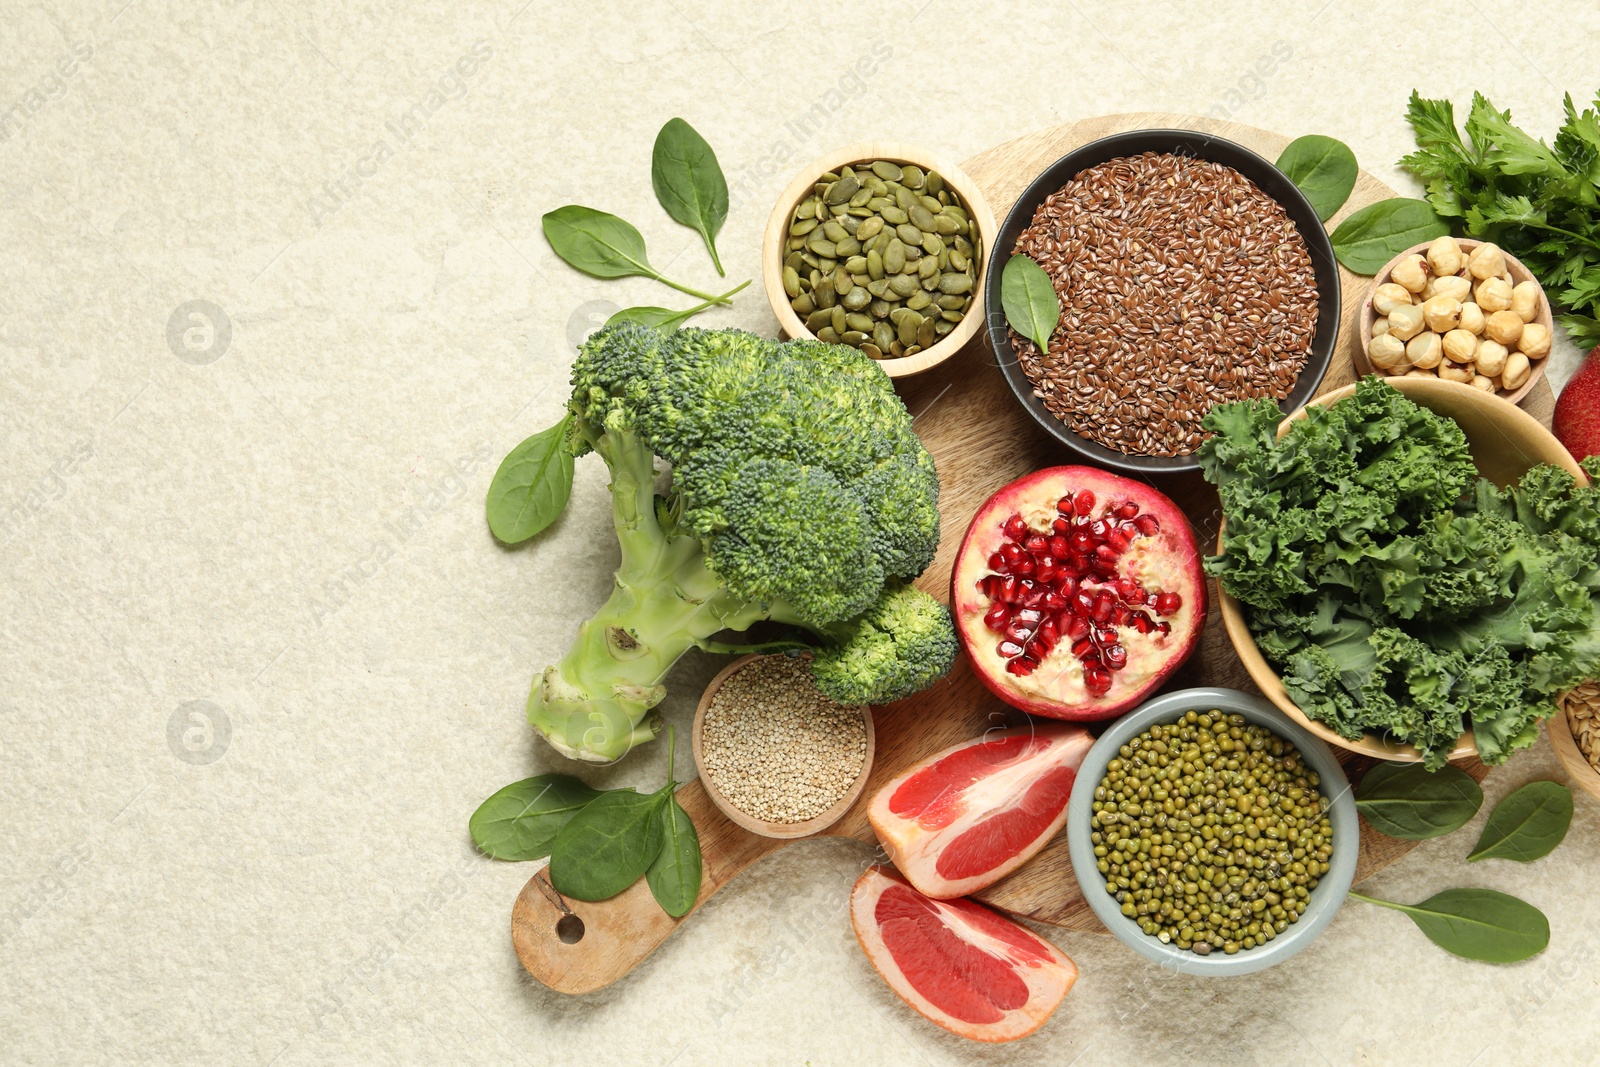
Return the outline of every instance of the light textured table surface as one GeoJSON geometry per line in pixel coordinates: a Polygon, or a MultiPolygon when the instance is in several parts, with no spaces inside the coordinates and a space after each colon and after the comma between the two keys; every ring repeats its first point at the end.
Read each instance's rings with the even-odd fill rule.
{"type": "MultiPolygon", "coordinates": [[[[1367,888],[1406,902],[1452,885],[1488,885],[1522,894],[1550,915],[1552,947],[1534,961],[1500,968],[1447,957],[1399,915],[1352,902],[1306,953],[1265,974],[1208,983],[1167,977],[1107,937],[1049,933],[1080,966],[1081,980],[1046,1028],[1021,1044],[990,1049],[961,1042],[910,1013],[869,968],[851,935],[844,899],[868,851],[841,841],[796,845],[746,873],[631,977],[592,997],[567,1000],[525,979],[509,945],[508,910],[531,868],[477,857],[465,831],[472,808],[503,783],[561,765],[522,719],[529,675],[558,656],[607,588],[615,559],[599,462],[582,462],[571,509],[554,533],[527,551],[497,548],[482,520],[484,488],[504,452],[558,416],[572,341],[620,305],[685,303],[644,279],[602,283],[562,266],[540,237],[539,215],[569,201],[616,211],[642,227],[658,267],[698,283],[715,280],[696,235],[665,218],[649,189],[649,147],[662,121],[682,114],[715,145],[735,192],[720,247],[732,281],[756,276],[759,235],[772,199],[805,159],[850,140],[913,139],[956,158],[1046,125],[1120,110],[1206,112],[1285,132],[1337,135],[1385,182],[1415,188],[1390,165],[1411,145],[1402,107],[1412,86],[1465,104],[1479,88],[1536,134],[1551,135],[1565,90],[1589,100],[1600,68],[1600,16],[1592,3],[1435,6],[1253,3],[965,4],[942,0],[762,5],[684,1],[470,4],[17,0],[0,26],[0,635],[0,1058],[10,1063],[1129,1064],[1579,1063],[1593,1060],[1600,931],[1589,891],[1600,862],[1600,807],[1581,793],[1569,842],[1536,866],[1462,862],[1479,825],[1421,847],[1367,888]]],[[[682,727],[717,661],[701,656],[676,671],[666,716],[682,727]]],[[[1527,779],[1561,774],[1543,742],[1490,779],[1490,803],[1527,779]]],[[[631,785],[660,780],[666,749],[659,744],[590,779],[631,785]]],[[[702,321],[772,330],[758,280],[731,309],[702,321]]],[[[1564,348],[1551,377],[1564,382],[1577,355],[1564,348]]]]}

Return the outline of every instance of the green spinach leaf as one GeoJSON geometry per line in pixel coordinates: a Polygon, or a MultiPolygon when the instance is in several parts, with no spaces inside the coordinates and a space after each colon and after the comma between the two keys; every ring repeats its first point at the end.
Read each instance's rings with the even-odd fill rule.
{"type": "Polygon", "coordinates": [[[1549,924],[1543,913],[1520,899],[1492,890],[1472,888],[1458,888],[1441,892],[1412,907],[1367,896],[1351,890],[1350,897],[1408,914],[1430,940],[1447,951],[1466,958],[1488,962],[1515,962],[1539,954],[1549,943],[1549,924]]]}
{"type": "Polygon", "coordinates": [[[1331,239],[1337,260],[1348,269],[1358,274],[1375,275],[1391,259],[1407,248],[1448,234],[1450,229],[1427,202],[1408,198],[1392,198],[1367,206],[1347,217],[1332,233],[1331,239]]]}
{"type": "Polygon", "coordinates": [[[649,264],[643,238],[636,228],[617,216],[579,205],[569,205],[547,213],[542,220],[543,231],[553,251],[570,265],[584,272],[600,278],[642,276],[651,278],[689,295],[719,303],[728,303],[727,298],[715,296],[680,284],[664,277],[649,264]]]}
{"type": "Polygon", "coordinates": [[[642,794],[630,789],[607,791],[576,814],[558,834],[552,848],[548,877],[556,891],[579,900],[598,901],[618,894],[644,875],[662,850],[663,833],[659,810],[671,793],[642,794]]]}
{"type": "Polygon", "coordinates": [[[1567,833],[1574,811],[1573,796],[1567,788],[1551,781],[1534,781],[1515,791],[1498,804],[1491,814],[1477,843],[1467,858],[1470,862],[1493,857],[1528,862],[1546,856],[1561,843],[1567,833]]]}
{"type": "Polygon", "coordinates": [[[525,779],[502,788],[482,803],[469,820],[469,830],[477,847],[492,858],[509,861],[538,859],[548,855],[559,831],[581,810],[602,794],[578,779],[563,774],[546,774],[525,779]]]}
{"type": "Polygon", "coordinates": [[[697,832],[689,816],[673,796],[669,796],[660,811],[664,846],[647,872],[648,883],[656,901],[670,916],[681,917],[692,908],[699,894],[702,877],[702,860],[697,832]]]}
{"type": "Polygon", "coordinates": [[[496,471],[487,495],[486,514],[492,532],[502,543],[513,544],[526,540],[549,526],[563,511],[568,501],[573,480],[574,460],[564,441],[570,425],[570,414],[555,425],[525,440],[509,453],[496,471]]]}
{"type": "Polygon", "coordinates": [[[1348,199],[1359,174],[1359,167],[1355,156],[1349,147],[1336,139],[1320,135],[1308,135],[1296,139],[1287,146],[1275,165],[1299,187],[1324,223],[1333,216],[1348,199]]]}
{"type": "Polygon", "coordinates": [[[658,201],[674,220],[700,233],[719,276],[726,276],[713,241],[726,218],[729,207],[728,187],[713,150],[700,134],[681,118],[672,118],[661,128],[655,141],[652,160],[652,182],[658,201]]]}
{"type": "Polygon", "coordinates": [[[1033,341],[1042,353],[1048,350],[1048,342],[1059,321],[1061,311],[1059,299],[1048,274],[1032,259],[1024,254],[1013,254],[1003,269],[1001,284],[1002,305],[1007,321],[1015,331],[1033,341]]]}
{"type": "MultiPolygon", "coordinates": [[[[718,300],[707,300],[691,308],[679,311],[653,306],[625,308],[617,312],[605,321],[607,326],[622,322],[633,322],[668,332],[674,331],[690,318],[713,306],[718,300]]],[[[751,281],[747,280],[724,294],[720,299],[725,300],[735,295],[749,285],[751,281]]]]}
{"type": "Polygon", "coordinates": [[[1484,799],[1481,789],[1471,777],[1458,768],[1448,765],[1435,772],[1426,771],[1422,764],[1386,762],[1367,771],[1355,791],[1356,806],[1374,828],[1389,836],[1407,840],[1421,840],[1444,835],[1462,827],[1476,814],[1484,799]]]}

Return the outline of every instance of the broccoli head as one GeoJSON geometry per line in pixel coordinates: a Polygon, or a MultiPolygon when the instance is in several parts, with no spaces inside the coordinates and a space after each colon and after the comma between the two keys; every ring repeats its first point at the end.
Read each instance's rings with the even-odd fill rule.
{"type": "Polygon", "coordinates": [[[529,718],[560,751],[581,758],[610,761],[655,734],[663,674],[689,648],[727,649],[714,635],[769,620],[795,629],[788,646],[814,649],[813,674],[821,691],[844,703],[896,700],[927,686],[948,670],[957,649],[946,608],[909,584],[931,561],[939,539],[938,480],[932,459],[912,430],[911,418],[880,367],[853,348],[806,340],[775,342],[738,330],[682,329],[672,333],[623,322],[599,331],[583,345],[573,368],[568,448],[575,456],[597,451],[611,470],[614,520],[623,555],[611,600],[583,627],[569,656],[540,676],[529,699],[529,718]],[[671,474],[658,491],[658,459],[671,474]]]}

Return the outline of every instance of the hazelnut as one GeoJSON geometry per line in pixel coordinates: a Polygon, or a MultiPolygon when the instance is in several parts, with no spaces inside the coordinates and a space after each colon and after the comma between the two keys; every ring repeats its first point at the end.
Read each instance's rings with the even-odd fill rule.
{"type": "Polygon", "coordinates": [[[1368,347],[1368,356],[1373,366],[1381,370],[1391,370],[1404,359],[1406,348],[1405,344],[1391,333],[1387,333],[1374,336],[1368,347]]]}
{"type": "Polygon", "coordinates": [[[1517,350],[1525,355],[1531,360],[1543,357],[1549,353],[1551,345],[1551,334],[1549,329],[1540,323],[1529,323],[1523,327],[1516,345],[1517,350]]]}
{"type": "Polygon", "coordinates": [[[1395,265],[1390,274],[1390,280],[1400,285],[1411,293],[1420,293],[1428,282],[1428,269],[1426,259],[1421,254],[1413,254],[1395,265]]]}
{"type": "Polygon", "coordinates": [[[1447,276],[1457,274],[1466,262],[1458,243],[1453,237],[1445,236],[1434,240],[1427,249],[1426,258],[1432,273],[1437,276],[1447,276]]]}
{"type": "Polygon", "coordinates": [[[1475,302],[1463,302],[1459,325],[1463,329],[1475,335],[1482,333],[1485,325],[1485,317],[1482,310],[1475,302]]]}
{"type": "Polygon", "coordinates": [[[1506,390],[1515,390],[1521,388],[1528,380],[1531,374],[1531,364],[1526,355],[1520,352],[1515,352],[1508,356],[1502,376],[1502,384],[1506,390]]]}
{"type": "Polygon", "coordinates": [[[1462,304],[1454,297],[1444,294],[1439,294],[1426,301],[1422,305],[1425,321],[1429,330],[1440,334],[1455,328],[1459,322],[1462,304]]]}
{"type": "Polygon", "coordinates": [[[1486,321],[1484,333],[1490,339],[1509,346],[1517,342],[1524,330],[1524,320],[1511,310],[1502,310],[1490,314],[1486,321]]]}
{"type": "Polygon", "coordinates": [[[1465,384],[1470,384],[1476,376],[1473,370],[1469,367],[1465,367],[1447,362],[1442,364],[1436,369],[1440,378],[1465,384]]]}
{"type": "Polygon", "coordinates": [[[1511,304],[1512,288],[1508,282],[1499,278],[1491,278],[1480,281],[1474,291],[1476,302],[1484,312],[1489,313],[1509,309],[1511,304]]]}
{"type": "Polygon", "coordinates": [[[1405,377],[1419,377],[1436,378],[1438,377],[1435,371],[1427,369],[1413,369],[1406,372],[1405,377]]]}
{"type": "Polygon", "coordinates": [[[1479,342],[1478,337],[1464,329],[1457,328],[1446,333],[1443,338],[1443,351],[1446,358],[1457,363],[1468,364],[1473,362],[1479,342]]]}
{"type": "Polygon", "coordinates": [[[1376,320],[1373,325],[1372,330],[1372,336],[1376,337],[1387,333],[1389,328],[1388,318],[1384,317],[1376,320]]]}
{"type": "Polygon", "coordinates": [[[1423,331],[1406,343],[1406,356],[1413,366],[1420,369],[1430,369],[1438,367],[1443,357],[1441,339],[1439,334],[1429,331],[1423,331]]]}
{"type": "Polygon", "coordinates": [[[1497,386],[1494,379],[1477,373],[1472,380],[1471,385],[1475,388],[1491,394],[1497,392],[1497,386]]]}
{"type": "Polygon", "coordinates": [[[1378,286],[1372,297],[1372,305],[1377,314],[1386,316],[1396,307],[1412,304],[1412,294],[1405,287],[1391,282],[1378,286]]]}
{"type": "Polygon", "coordinates": [[[1393,308],[1388,317],[1389,325],[1388,334],[1402,341],[1408,341],[1420,332],[1424,325],[1424,313],[1422,307],[1417,305],[1406,305],[1393,308]]]}
{"type": "Polygon", "coordinates": [[[1506,262],[1504,254],[1498,246],[1491,242],[1485,242],[1477,247],[1468,255],[1467,264],[1469,274],[1474,278],[1480,280],[1499,277],[1506,271],[1506,262]]]}
{"type": "Polygon", "coordinates": [[[1438,295],[1449,295],[1461,302],[1465,303],[1471,290],[1471,282],[1466,278],[1454,276],[1436,278],[1430,281],[1422,294],[1425,300],[1438,295]]]}
{"type": "Polygon", "coordinates": [[[1510,309],[1518,315],[1524,323],[1531,323],[1538,315],[1540,300],[1540,288],[1536,282],[1529,280],[1517,284],[1513,287],[1510,309]]]}
{"type": "Polygon", "coordinates": [[[1501,343],[1486,339],[1480,342],[1475,357],[1475,363],[1478,373],[1491,377],[1499,377],[1503,372],[1507,361],[1508,351],[1501,343]]]}

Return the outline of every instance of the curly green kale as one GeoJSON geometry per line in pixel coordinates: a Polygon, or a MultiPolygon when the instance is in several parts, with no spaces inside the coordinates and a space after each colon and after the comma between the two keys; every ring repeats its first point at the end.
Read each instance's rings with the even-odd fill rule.
{"type": "Polygon", "coordinates": [[[773,342],[742,331],[683,329],[671,334],[624,322],[601,330],[584,344],[573,368],[569,449],[576,456],[596,451],[610,467],[614,523],[622,555],[612,596],[582,627],[571,651],[534,682],[527,717],[560,752],[579,758],[611,761],[657,733],[665,672],[691,647],[729,651],[715,636],[768,620],[794,628],[799,637],[782,645],[813,650],[813,676],[820,690],[843,703],[889,702],[922,690],[946,673],[956,655],[956,640],[947,609],[909,584],[932,559],[939,538],[938,479],[932,459],[913,432],[909,415],[880,367],[855,349],[812,341],[773,342]],[[670,485],[658,494],[657,459],[670,468],[670,485]]]}
{"type": "MultiPolygon", "coordinates": [[[[1214,434],[1199,454],[1207,477],[1218,486],[1226,518],[1223,551],[1206,566],[1245,607],[1262,654],[1280,668],[1286,691],[1306,713],[1350,740],[1377,731],[1419,747],[1429,767],[1441,766],[1466,726],[1473,728],[1481,759],[1495,764],[1537,739],[1537,721],[1553,713],[1560,691],[1600,673],[1600,493],[1551,465],[1536,466],[1505,490],[1477,476],[1459,426],[1412,403],[1392,387],[1369,377],[1345,402],[1312,409],[1277,438],[1278,409],[1268,401],[1217,407],[1205,423],[1214,434]]],[[[1600,459],[1584,461],[1590,476],[1600,476],[1600,459]]]]}

